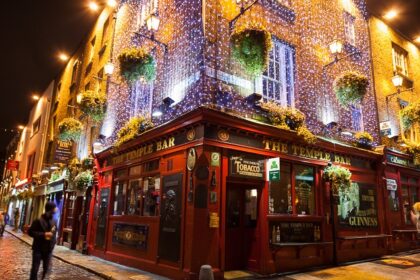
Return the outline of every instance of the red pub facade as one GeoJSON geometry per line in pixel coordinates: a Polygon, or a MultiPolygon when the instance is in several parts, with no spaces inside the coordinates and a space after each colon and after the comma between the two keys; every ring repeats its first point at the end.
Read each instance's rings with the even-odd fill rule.
{"type": "Polygon", "coordinates": [[[236,117],[207,108],[199,108],[167,124],[158,127],[116,150],[108,150],[96,155],[100,181],[93,194],[89,232],[89,253],[116,262],[140,268],[176,279],[196,279],[202,264],[211,264],[217,277],[222,278],[225,270],[248,270],[263,274],[298,270],[317,266],[381,256],[393,250],[410,248],[410,241],[399,237],[404,231],[393,227],[387,207],[382,207],[388,199],[383,173],[382,154],[320,139],[316,145],[307,145],[298,138],[294,132],[284,131],[269,125],[236,117]],[[329,184],[322,179],[322,171],[329,162],[347,167],[353,173],[351,188],[334,200],[330,197],[329,184]],[[280,158],[279,180],[269,181],[266,174],[267,159],[280,158]]]}

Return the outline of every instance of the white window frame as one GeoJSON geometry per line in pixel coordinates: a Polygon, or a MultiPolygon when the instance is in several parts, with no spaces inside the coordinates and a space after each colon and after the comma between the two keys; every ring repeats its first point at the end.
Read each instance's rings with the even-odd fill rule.
{"type": "Polygon", "coordinates": [[[346,42],[353,46],[357,45],[356,44],[355,22],[356,18],[350,13],[346,11],[344,11],[344,29],[346,42]]]}
{"type": "Polygon", "coordinates": [[[261,93],[264,101],[272,101],[277,103],[282,106],[288,106],[293,107],[295,106],[294,85],[294,55],[295,51],[294,48],[278,39],[273,37],[273,47],[270,53],[269,64],[264,74],[255,80],[255,88],[256,92],[261,93]],[[269,83],[278,87],[278,90],[272,94],[268,94],[269,83]]]}
{"type": "Polygon", "coordinates": [[[138,22],[138,25],[139,29],[145,26],[146,24],[146,20],[153,14],[157,14],[158,12],[158,0],[143,0],[140,6],[140,8],[139,13],[137,18],[138,22]]]}
{"type": "Polygon", "coordinates": [[[393,70],[396,73],[401,74],[407,77],[409,76],[408,71],[408,52],[407,52],[402,48],[395,44],[393,44],[392,47],[393,70]]]}

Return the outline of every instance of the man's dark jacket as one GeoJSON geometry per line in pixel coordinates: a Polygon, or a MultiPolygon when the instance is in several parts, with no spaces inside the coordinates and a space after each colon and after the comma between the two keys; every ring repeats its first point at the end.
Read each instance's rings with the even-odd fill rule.
{"type": "Polygon", "coordinates": [[[34,220],[27,233],[33,238],[32,250],[47,253],[52,252],[56,242],[56,230],[50,240],[45,240],[45,232],[50,232],[53,226],[57,226],[55,222],[52,218],[49,219],[44,213],[41,218],[34,220]]]}

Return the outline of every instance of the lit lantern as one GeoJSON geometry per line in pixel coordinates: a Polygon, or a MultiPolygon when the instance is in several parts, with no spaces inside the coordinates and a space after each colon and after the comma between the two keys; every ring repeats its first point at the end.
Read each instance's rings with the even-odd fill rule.
{"type": "Polygon", "coordinates": [[[341,42],[337,40],[335,40],[329,45],[330,51],[333,55],[336,55],[342,53],[342,48],[343,46],[341,42]]]}
{"type": "Polygon", "coordinates": [[[105,64],[104,67],[104,73],[107,75],[112,75],[114,71],[114,64],[111,62],[109,62],[105,64]]]}
{"type": "Polygon", "coordinates": [[[82,95],[80,92],[76,97],[76,101],[79,105],[81,103],[82,99],[82,95]]]}
{"type": "Polygon", "coordinates": [[[147,18],[146,22],[148,30],[153,31],[157,31],[159,27],[160,21],[159,17],[154,14],[152,14],[147,18]]]}
{"type": "Polygon", "coordinates": [[[394,86],[398,88],[402,86],[403,82],[403,77],[397,74],[396,75],[392,77],[392,82],[394,86]]]}

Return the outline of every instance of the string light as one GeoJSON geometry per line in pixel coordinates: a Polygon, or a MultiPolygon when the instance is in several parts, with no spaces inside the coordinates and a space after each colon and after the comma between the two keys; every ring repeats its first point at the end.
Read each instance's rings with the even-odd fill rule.
{"type": "MultiPolygon", "coordinates": [[[[145,84],[140,80],[130,86],[119,78],[119,65],[115,64],[115,72],[108,78],[121,83],[110,83],[108,90],[108,110],[101,133],[109,137],[106,144],[111,144],[119,128],[131,117],[139,113],[152,118],[152,113],[157,110],[166,96],[176,101],[163,115],[153,118],[153,123],[158,124],[169,121],[202,105],[231,110],[244,117],[262,113],[254,105],[246,102],[244,98],[253,93],[256,82],[246,75],[239,64],[231,58],[229,40],[230,36],[229,21],[239,14],[242,3],[237,4],[235,0],[227,0],[217,4],[211,1],[205,2],[205,17],[202,13],[201,1],[180,1],[176,6],[171,3],[161,2],[157,11],[157,0],[150,1],[126,1],[121,3],[117,15],[112,61],[118,61],[117,56],[126,48],[143,46],[152,52],[157,62],[157,80],[152,84],[145,84]],[[144,38],[136,36],[134,32],[147,32],[145,25],[147,16],[158,13],[161,20],[159,30],[154,33],[156,39],[168,45],[169,50],[166,56],[160,47],[144,38]]],[[[332,1],[322,1],[317,4],[305,1],[295,5],[290,0],[279,0],[275,3],[267,4],[256,4],[242,15],[234,25],[242,25],[253,20],[262,23],[271,34],[294,49],[294,68],[287,69],[296,73],[287,82],[295,87],[296,95],[295,106],[306,114],[308,128],[319,135],[327,122],[335,121],[345,128],[353,128],[353,117],[351,111],[340,106],[333,91],[333,80],[344,71],[356,71],[366,76],[372,81],[369,48],[367,13],[365,1],[336,0],[332,1]],[[344,43],[342,56],[358,50],[358,54],[342,60],[325,69],[322,67],[335,58],[329,53],[329,44],[335,40],[345,42],[343,10],[354,17],[356,35],[354,46],[344,43]]],[[[361,128],[371,134],[377,143],[379,139],[376,108],[372,82],[361,105],[362,117],[361,128]]]]}

